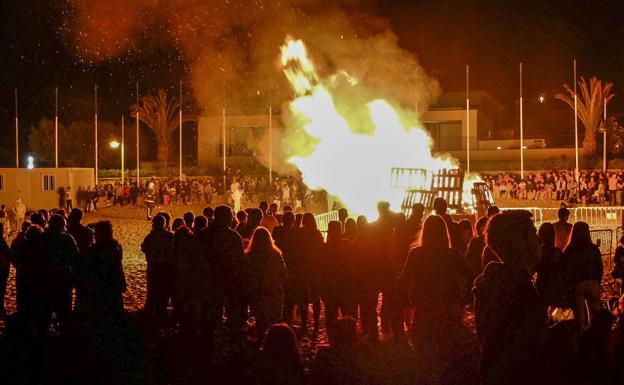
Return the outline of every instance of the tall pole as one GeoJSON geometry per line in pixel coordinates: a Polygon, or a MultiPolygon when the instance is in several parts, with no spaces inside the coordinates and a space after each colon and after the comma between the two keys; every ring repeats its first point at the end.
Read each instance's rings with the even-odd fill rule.
{"type": "Polygon", "coordinates": [[[95,167],[95,185],[99,184],[98,183],[98,109],[97,88],[97,83],[94,87],[95,93],[94,126],[94,147],[95,167]]]}
{"type": "Polygon", "coordinates": [[[470,66],[466,65],[466,125],[467,129],[466,134],[466,154],[467,174],[470,174],[470,115],[469,111],[470,107],[469,96],[469,67],[470,66]]]}
{"type": "Polygon", "coordinates": [[[137,187],[140,188],[140,150],[139,152],[140,146],[140,137],[139,106],[139,83],[137,80],[136,85],[136,169],[137,187]]]}
{"type": "Polygon", "coordinates": [[[574,113],[575,117],[574,121],[575,137],[575,164],[576,182],[579,187],[579,179],[580,175],[579,170],[579,159],[578,136],[578,117],[577,108],[578,110],[577,101],[577,73],[576,58],[573,62],[574,76],[574,113]]]}
{"type": "Polygon", "coordinates": [[[18,92],[16,87],[15,90],[15,144],[16,164],[16,168],[19,168],[19,128],[18,107],[18,92]]]}
{"type": "Polygon", "coordinates": [[[269,180],[271,184],[272,182],[273,167],[272,158],[272,133],[273,129],[272,124],[272,108],[270,104],[269,107],[269,180]]]}
{"type": "Polygon", "coordinates": [[[55,168],[58,168],[58,87],[55,87],[55,168]]]}
{"type": "Polygon", "coordinates": [[[524,148],[523,141],[523,87],[523,67],[521,62],[519,67],[520,89],[519,105],[520,109],[520,157],[521,175],[521,179],[524,179],[524,161],[523,152],[524,148]]]}
{"type": "Polygon", "coordinates": [[[179,114],[179,180],[182,180],[183,168],[183,147],[182,149],[183,141],[183,134],[182,136],[183,130],[182,103],[182,82],[180,79],[179,90],[179,101],[180,105],[179,114]]]}
{"type": "Polygon", "coordinates": [[[603,135],[603,171],[606,175],[607,169],[607,100],[608,99],[604,98],[603,109],[603,126],[604,130],[603,135]]]}
{"type": "Polygon", "coordinates": [[[226,170],[227,166],[226,159],[226,134],[225,107],[223,107],[222,112],[222,137],[223,143],[222,147],[223,155],[223,181],[224,195],[227,190],[226,184],[227,180],[226,179],[226,170]]]}
{"type": "Polygon", "coordinates": [[[124,115],[122,115],[121,124],[121,182],[123,186],[125,183],[125,119],[124,115]]]}

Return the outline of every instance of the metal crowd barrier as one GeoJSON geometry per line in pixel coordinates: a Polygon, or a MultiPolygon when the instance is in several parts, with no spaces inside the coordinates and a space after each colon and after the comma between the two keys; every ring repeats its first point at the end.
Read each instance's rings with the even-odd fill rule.
{"type": "Polygon", "coordinates": [[[540,227],[544,220],[542,208],[534,207],[518,207],[512,208],[514,207],[510,208],[500,208],[501,211],[518,210],[525,210],[531,212],[534,223],[536,227],[540,227]]]}
{"type": "Polygon", "coordinates": [[[577,207],[572,209],[572,213],[574,222],[583,221],[587,223],[591,228],[596,226],[601,227],[614,228],[621,225],[624,212],[624,207],[608,206],[602,207],[598,206],[596,207],[577,207]]]}
{"type": "Polygon", "coordinates": [[[613,230],[609,229],[600,229],[596,230],[590,230],[590,233],[593,244],[594,243],[599,247],[601,255],[609,257],[609,267],[612,263],[611,259],[613,248],[613,230]]]}
{"type": "Polygon", "coordinates": [[[337,209],[336,211],[332,211],[316,215],[315,214],[315,218],[317,225],[318,230],[325,232],[327,231],[329,222],[335,220],[335,221],[339,220],[338,213],[337,209]]]}

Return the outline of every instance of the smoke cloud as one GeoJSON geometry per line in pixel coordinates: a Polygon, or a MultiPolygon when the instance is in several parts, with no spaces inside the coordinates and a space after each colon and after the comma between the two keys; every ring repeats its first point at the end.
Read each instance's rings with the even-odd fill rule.
{"type": "MultiPolygon", "coordinates": [[[[205,115],[217,115],[225,104],[231,114],[263,113],[268,105],[279,107],[292,96],[288,83],[280,71],[277,62],[280,47],[288,35],[301,39],[306,43],[321,76],[330,76],[342,70],[365,85],[368,92],[406,110],[424,111],[438,97],[440,90],[438,82],[427,75],[414,55],[402,49],[387,20],[375,15],[376,1],[340,0],[253,0],[71,0],[72,5],[64,27],[80,60],[92,62],[112,59],[127,55],[139,55],[148,49],[176,49],[188,64],[189,76],[197,104],[205,115]]],[[[341,97],[368,100],[370,96],[342,91],[341,97]]]]}

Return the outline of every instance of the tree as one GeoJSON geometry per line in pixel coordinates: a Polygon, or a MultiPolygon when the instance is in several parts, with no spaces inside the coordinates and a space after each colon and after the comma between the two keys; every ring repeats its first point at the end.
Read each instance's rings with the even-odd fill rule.
{"type": "MultiPolygon", "coordinates": [[[[602,118],[603,102],[609,102],[615,95],[611,92],[613,84],[609,82],[603,82],[594,76],[590,80],[588,84],[582,76],[578,82],[580,93],[577,97],[578,116],[585,128],[583,140],[583,152],[585,156],[591,156],[595,155],[597,147],[596,138],[596,132],[598,131],[602,118]]],[[[558,93],[555,97],[565,102],[574,110],[574,90],[570,88],[566,83],[563,86],[567,93],[558,93]]]]}
{"type": "Polygon", "coordinates": [[[148,95],[142,98],[139,105],[133,105],[131,108],[133,117],[138,112],[140,120],[146,124],[155,135],[157,143],[157,160],[165,164],[169,158],[171,136],[178,126],[178,122],[177,118],[180,108],[179,98],[172,97],[168,100],[166,91],[159,89],[156,95],[148,95]]]}
{"type": "Polygon", "coordinates": [[[28,136],[29,147],[38,164],[45,165],[53,165],[54,155],[54,121],[48,118],[42,118],[35,126],[31,126],[28,136]]]}

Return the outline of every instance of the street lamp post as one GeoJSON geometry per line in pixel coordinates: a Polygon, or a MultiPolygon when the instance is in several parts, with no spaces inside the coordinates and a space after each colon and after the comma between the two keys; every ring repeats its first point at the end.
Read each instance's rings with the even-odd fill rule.
{"type": "Polygon", "coordinates": [[[125,135],[125,120],[122,114],[121,135],[121,142],[114,139],[109,143],[110,147],[114,149],[120,148],[121,168],[121,184],[124,185],[125,183],[125,153],[124,149],[125,135]]]}

